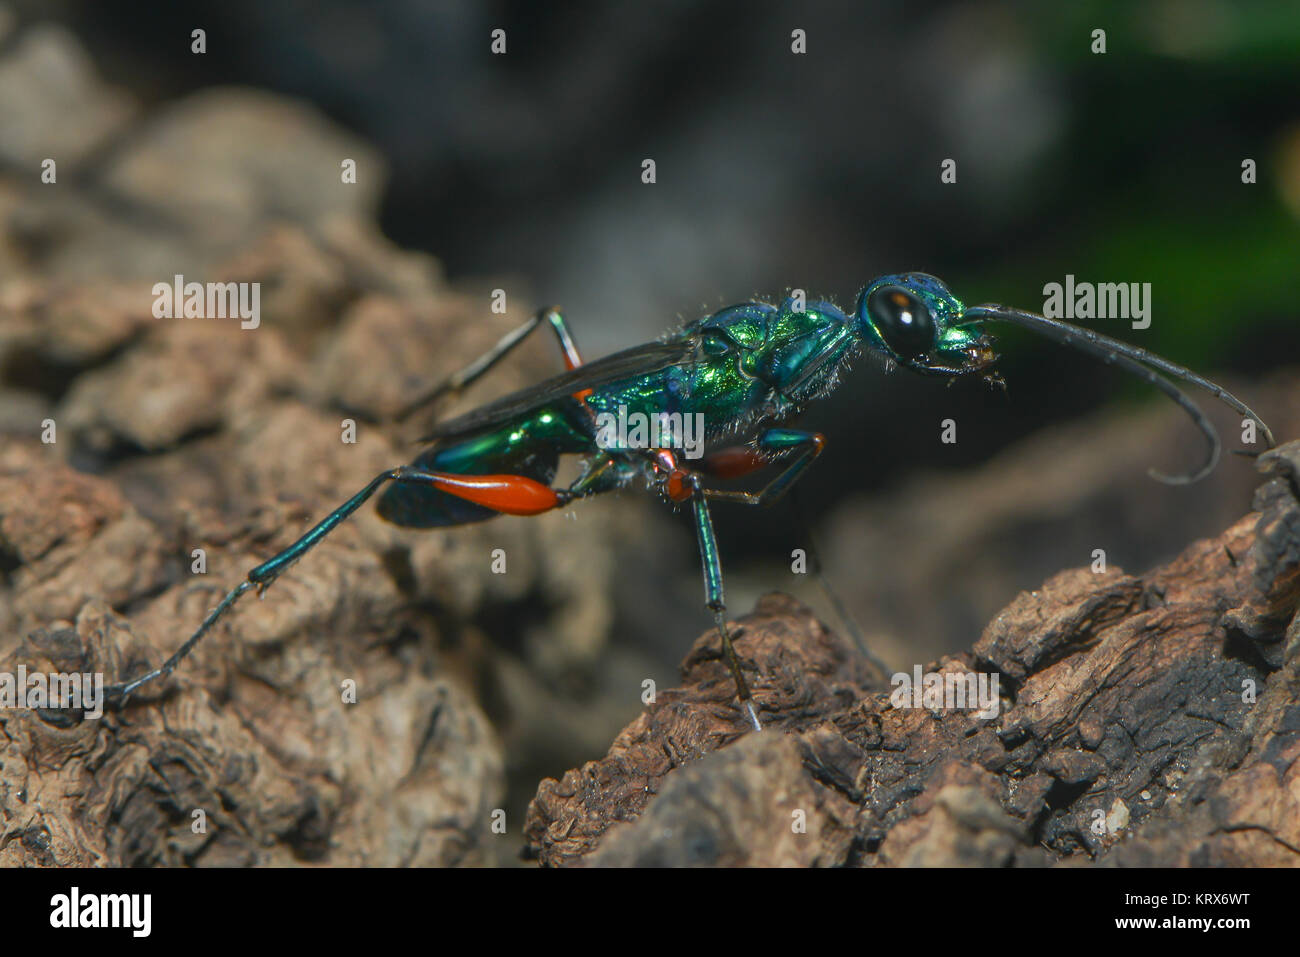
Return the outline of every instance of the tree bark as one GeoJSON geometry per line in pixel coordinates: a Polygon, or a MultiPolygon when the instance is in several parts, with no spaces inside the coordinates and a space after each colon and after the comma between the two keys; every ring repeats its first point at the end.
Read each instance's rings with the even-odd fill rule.
{"type": "Polygon", "coordinates": [[[1256,491],[1255,510],[1213,539],[1195,542],[1171,562],[1142,575],[1072,569],[1019,596],[989,623],[970,651],[929,664],[925,672],[996,674],[1001,694],[996,718],[961,708],[909,707],[857,651],[791,598],[771,594],[739,622],[738,648],[767,728],[748,734],[713,631],[702,634],[683,664],[681,688],[665,692],[620,734],[605,757],[541,784],[525,825],[531,850],[547,865],[1037,865],[1080,862],[1134,865],[1300,865],[1300,522],[1300,442],[1260,457],[1267,482],[1256,491]]]}

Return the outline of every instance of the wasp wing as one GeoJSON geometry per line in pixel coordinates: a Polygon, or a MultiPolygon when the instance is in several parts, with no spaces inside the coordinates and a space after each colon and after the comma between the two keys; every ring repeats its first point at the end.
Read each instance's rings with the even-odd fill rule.
{"type": "Polygon", "coordinates": [[[525,413],[588,389],[598,389],[615,382],[655,372],[671,366],[685,364],[693,360],[696,354],[698,339],[693,336],[683,336],[666,342],[655,342],[631,348],[583,365],[525,389],[512,393],[458,417],[436,425],[430,433],[419,440],[423,442],[468,436],[508,422],[525,413]]]}

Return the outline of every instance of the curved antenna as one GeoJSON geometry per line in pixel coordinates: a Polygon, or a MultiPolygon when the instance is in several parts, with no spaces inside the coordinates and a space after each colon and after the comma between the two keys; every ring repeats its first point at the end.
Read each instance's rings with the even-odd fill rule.
{"type": "Polygon", "coordinates": [[[985,321],[1001,321],[1027,328],[1063,345],[1076,348],[1138,377],[1160,390],[1186,411],[1205,437],[1209,448],[1205,463],[1194,474],[1169,476],[1152,469],[1147,470],[1152,477],[1168,484],[1190,484],[1206,476],[1216,466],[1221,450],[1221,443],[1213,426],[1198,406],[1172,382],[1152,370],[1149,366],[1203,388],[1225,404],[1259,424],[1269,449],[1275,446],[1273,435],[1261,418],[1243,402],[1223,388],[1188,369],[1138,347],[1062,321],[998,305],[990,304],[968,308],[956,325],[985,321]]]}

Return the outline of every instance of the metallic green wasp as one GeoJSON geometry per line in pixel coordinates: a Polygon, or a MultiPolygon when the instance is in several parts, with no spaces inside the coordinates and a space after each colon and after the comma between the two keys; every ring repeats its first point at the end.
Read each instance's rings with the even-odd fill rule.
{"type": "Polygon", "coordinates": [[[723,578],[709,504],[720,501],[763,507],[780,498],[818,457],[826,444],[823,435],[787,426],[808,403],[832,390],[853,356],[873,352],[888,364],[938,376],[978,375],[994,384],[1002,381],[990,368],[998,359],[984,325],[999,322],[1021,326],[1137,375],[1169,396],[1190,415],[1207,440],[1207,459],[1193,475],[1153,476],[1170,484],[1192,482],[1212,471],[1222,450],[1215,429],[1201,411],[1167,376],[1193,383],[1257,423],[1270,448],[1274,438],[1258,416],[1227,391],[1187,369],[1134,346],[1055,319],[997,305],[966,307],[939,279],[921,272],[877,278],[862,291],[852,316],[825,302],[744,303],[691,323],[662,340],[583,364],[561,312],[546,308],[465,369],[413,404],[412,409],[444,394],[458,392],[483,375],[534,329],[549,324],[557,337],[569,371],[438,426],[426,439],[430,446],[409,465],[385,470],[286,549],[257,567],[217,605],[188,640],[158,668],[107,690],[118,698],[170,672],[247,590],[263,590],[380,490],[379,515],[398,525],[416,529],[455,526],[503,515],[534,515],[639,481],[691,510],[699,545],[706,596],[745,716],[759,730],[761,704],[752,697],[726,623],[723,578]],[[745,475],[768,466],[780,469],[768,483],[752,493],[711,487],[712,480],[745,475]],[[581,476],[564,488],[551,487],[563,455],[582,457],[581,476]],[[647,441],[638,430],[616,432],[624,441],[610,442],[609,422],[659,423],[658,441],[647,441]],[[707,450],[699,457],[684,456],[681,442],[687,423],[699,422],[707,450]]]}

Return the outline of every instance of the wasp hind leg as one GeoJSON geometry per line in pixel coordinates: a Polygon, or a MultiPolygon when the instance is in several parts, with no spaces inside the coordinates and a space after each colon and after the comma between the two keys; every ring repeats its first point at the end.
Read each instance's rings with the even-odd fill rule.
{"type": "Polygon", "coordinates": [[[206,634],[236,603],[246,592],[256,588],[260,595],[290,566],[322,541],[388,482],[426,485],[502,514],[521,515],[539,514],[567,503],[572,497],[571,492],[551,488],[529,477],[516,475],[464,475],[420,470],[409,465],[384,471],[284,550],[251,570],[244,581],[230,591],[209,614],[187,641],[160,666],[127,682],[105,687],[105,698],[121,699],[147,683],[170,674],[206,634]]]}
{"type": "Polygon", "coordinates": [[[501,338],[490,350],[451,376],[415,398],[402,408],[394,418],[399,422],[407,419],[417,411],[444,396],[459,394],[484,375],[511,352],[545,321],[550,325],[557,339],[567,371],[582,365],[582,359],[564,316],[558,307],[548,307],[538,311],[524,323],[501,338]]]}

